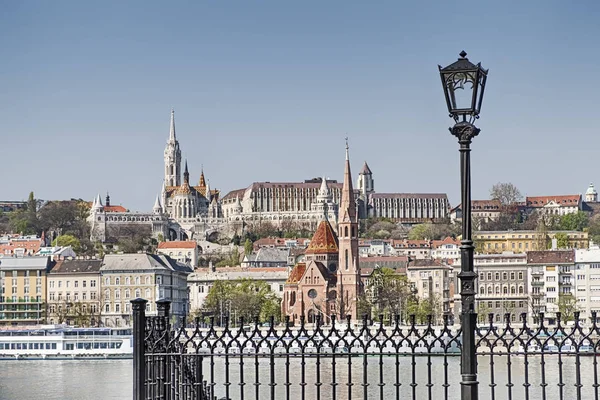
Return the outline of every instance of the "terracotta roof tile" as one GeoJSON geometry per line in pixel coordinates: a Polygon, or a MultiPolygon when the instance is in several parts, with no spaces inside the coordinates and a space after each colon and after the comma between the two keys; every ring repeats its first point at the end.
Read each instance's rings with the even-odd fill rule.
{"type": "Polygon", "coordinates": [[[304,263],[299,263],[294,266],[294,267],[290,273],[289,277],[286,281],[287,284],[297,284],[300,280],[304,274],[306,270],[306,264],[304,263]]]}
{"type": "Polygon", "coordinates": [[[530,196],[526,197],[526,204],[528,207],[539,208],[545,206],[552,201],[564,206],[572,206],[579,205],[581,199],[581,195],[561,195],[559,196],[538,196],[534,197],[530,196]]]}
{"type": "Polygon", "coordinates": [[[328,221],[321,221],[307,249],[306,250],[306,254],[314,254],[333,253],[337,253],[339,250],[337,237],[331,225],[328,221]]]}

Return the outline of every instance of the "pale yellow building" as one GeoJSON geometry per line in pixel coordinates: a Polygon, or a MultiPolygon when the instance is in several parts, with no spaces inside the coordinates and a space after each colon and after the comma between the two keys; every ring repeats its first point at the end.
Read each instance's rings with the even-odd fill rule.
{"type": "Polygon", "coordinates": [[[102,302],[101,319],[104,326],[115,327],[131,325],[131,300],[137,298],[143,298],[148,301],[146,311],[148,315],[157,315],[156,300],[162,299],[171,301],[171,315],[178,317],[186,315],[189,310],[187,276],[193,272],[191,268],[164,255],[144,254],[111,254],[104,257],[103,263],[100,269],[102,285],[102,302]]]}
{"type": "Polygon", "coordinates": [[[76,259],[58,260],[48,275],[47,282],[47,323],[56,324],[66,323],[70,325],[87,326],[98,326],[100,322],[101,300],[101,291],[100,268],[102,264],[102,259],[87,259],[82,258],[76,259]]]}
{"type": "Polygon", "coordinates": [[[6,257],[0,259],[0,325],[33,325],[43,323],[45,318],[46,286],[47,273],[53,264],[49,257],[6,257]]]}
{"type": "Polygon", "coordinates": [[[438,324],[442,322],[442,315],[452,316],[453,288],[452,276],[453,268],[438,260],[432,259],[417,259],[408,261],[407,272],[407,277],[416,290],[416,294],[419,299],[428,299],[432,300],[437,309],[434,314],[434,323],[438,324]]]}
{"type": "Polygon", "coordinates": [[[589,248],[589,240],[587,232],[571,231],[550,231],[546,232],[534,231],[480,231],[473,234],[473,239],[477,253],[486,254],[498,254],[508,251],[519,253],[530,251],[534,251],[545,250],[551,248],[553,239],[555,239],[557,234],[566,234],[569,241],[569,248],[580,249],[589,248]]]}

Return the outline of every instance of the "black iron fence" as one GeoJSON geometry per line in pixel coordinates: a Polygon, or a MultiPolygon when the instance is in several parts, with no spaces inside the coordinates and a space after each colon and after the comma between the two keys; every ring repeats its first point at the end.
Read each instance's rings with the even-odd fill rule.
{"type": "MultiPolygon", "coordinates": [[[[426,324],[418,325],[413,316],[405,327],[398,318],[369,324],[366,319],[358,326],[353,326],[350,320],[323,325],[317,317],[316,323],[307,323],[302,318],[298,326],[293,326],[287,321],[280,325],[259,326],[258,321],[247,325],[242,319],[238,328],[229,328],[226,319],[223,327],[202,328],[198,321],[188,326],[182,320],[176,327],[169,324],[169,302],[157,302],[159,316],[145,317],[145,300],[134,300],[134,399],[363,399],[460,399],[460,357],[462,336],[460,328],[449,325],[446,318],[442,326],[433,326],[430,318],[426,324]]],[[[573,325],[565,326],[557,314],[557,325],[545,326],[542,314],[539,325],[528,325],[523,314],[519,323],[511,323],[507,314],[503,325],[494,324],[494,315],[489,316],[489,324],[478,326],[476,334],[480,399],[599,399],[598,365],[600,326],[593,322],[583,327],[576,312],[573,325]]]]}

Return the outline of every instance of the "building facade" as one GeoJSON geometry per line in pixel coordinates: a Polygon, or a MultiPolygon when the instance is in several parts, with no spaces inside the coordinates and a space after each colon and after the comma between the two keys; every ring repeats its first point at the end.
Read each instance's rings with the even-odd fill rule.
{"type": "Polygon", "coordinates": [[[0,326],[13,325],[32,325],[44,323],[46,316],[45,304],[46,300],[46,283],[47,275],[53,264],[49,257],[8,257],[0,258],[0,326]]]}
{"type": "Polygon", "coordinates": [[[110,254],[105,256],[100,270],[102,283],[102,325],[107,326],[127,326],[131,324],[131,306],[130,301],[135,298],[143,298],[148,300],[146,311],[148,315],[157,315],[156,301],[160,299],[171,300],[171,315],[178,317],[186,316],[189,310],[187,286],[187,276],[193,271],[190,267],[176,261],[165,255],[141,254],[110,254]]]}
{"type": "Polygon", "coordinates": [[[102,259],[62,259],[58,260],[48,274],[47,283],[47,316],[46,321],[51,324],[63,324],[83,326],[99,326],[101,321],[100,314],[102,307],[100,269],[102,265],[102,259]]]}
{"type": "Polygon", "coordinates": [[[157,247],[157,253],[166,255],[179,262],[190,265],[193,268],[198,265],[199,251],[199,247],[196,241],[169,241],[165,242],[160,242],[157,247]]]}
{"type": "Polygon", "coordinates": [[[551,247],[552,242],[559,233],[566,234],[570,248],[589,248],[589,240],[587,232],[571,231],[549,231],[545,232],[539,231],[514,231],[479,231],[474,233],[473,236],[476,248],[476,252],[486,254],[499,254],[508,251],[516,252],[539,251],[545,250],[551,247]]]}
{"type": "MultiPolygon", "coordinates": [[[[190,312],[195,313],[201,313],[204,305],[204,302],[215,281],[227,281],[248,279],[266,282],[269,286],[272,292],[283,298],[284,285],[289,273],[289,269],[285,267],[253,268],[226,267],[224,268],[200,268],[188,276],[189,297],[190,305],[190,312]]],[[[227,307],[226,303],[223,307],[227,307]]]]}
{"type": "Polygon", "coordinates": [[[530,282],[532,290],[531,295],[530,319],[534,322],[538,322],[540,313],[544,313],[544,322],[549,325],[554,325],[557,321],[557,314],[559,311],[559,301],[561,295],[574,295],[575,250],[563,250],[551,251],[532,251],[527,253],[527,262],[530,282]]]}
{"type": "MultiPolygon", "coordinates": [[[[476,304],[478,315],[478,322],[484,324],[489,322],[488,315],[493,314],[493,323],[504,323],[507,313],[511,322],[518,322],[521,314],[530,312],[529,285],[527,258],[525,254],[507,252],[502,254],[485,255],[479,254],[474,256],[474,269],[477,274],[476,287],[477,291],[476,304]]],[[[460,315],[460,295],[458,292],[455,296],[455,321],[460,315]]],[[[460,268],[460,259],[454,264],[455,280],[455,285],[459,284],[458,275],[460,268]]]]}
{"type": "Polygon", "coordinates": [[[451,294],[453,271],[451,267],[438,260],[430,259],[420,259],[409,261],[407,269],[407,277],[416,290],[415,294],[421,299],[429,300],[434,309],[433,318],[434,324],[441,324],[443,315],[452,316],[452,304],[454,300],[451,294]]]}

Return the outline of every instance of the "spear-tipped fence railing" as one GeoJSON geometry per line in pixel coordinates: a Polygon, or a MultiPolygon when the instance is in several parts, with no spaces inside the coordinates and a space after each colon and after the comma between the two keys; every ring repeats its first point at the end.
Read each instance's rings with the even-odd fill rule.
{"type": "MultiPolygon", "coordinates": [[[[268,326],[261,326],[257,320],[248,325],[240,318],[239,328],[230,328],[225,317],[223,326],[217,327],[212,319],[207,329],[197,320],[187,325],[183,319],[174,327],[170,323],[168,302],[157,302],[158,316],[145,317],[145,300],[135,299],[134,306],[134,399],[208,399],[318,399],[460,399],[460,357],[462,336],[460,328],[450,325],[445,316],[441,326],[435,326],[429,316],[424,324],[418,324],[413,315],[404,326],[398,317],[370,325],[365,317],[357,327],[348,319],[340,323],[332,316],[330,325],[323,325],[318,315],[310,324],[302,317],[298,326],[292,326],[288,318],[278,326],[272,318],[268,326]]],[[[489,314],[489,323],[477,326],[476,337],[481,399],[599,399],[598,360],[600,341],[600,328],[594,312],[590,323],[579,323],[579,313],[573,314],[574,323],[563,324],[558,312],[555,326],[544,325],[544,315],[539,316],[540,325],[529,325],[523,313],[519,322],[512,322],[508,313],[503,324],[494,324],[494,314],[489,314]]]]}

